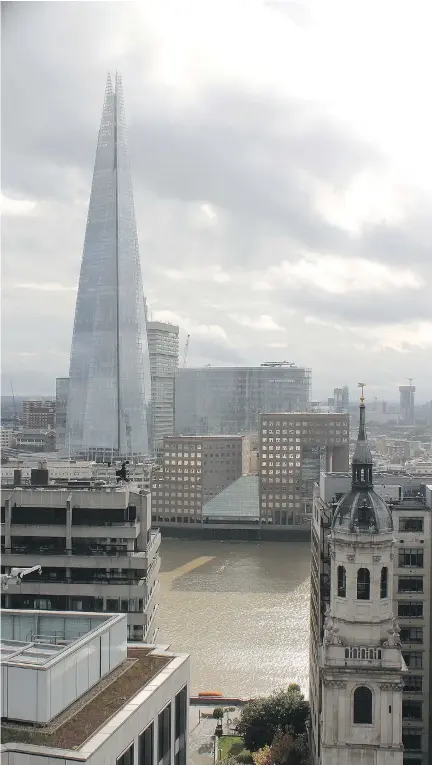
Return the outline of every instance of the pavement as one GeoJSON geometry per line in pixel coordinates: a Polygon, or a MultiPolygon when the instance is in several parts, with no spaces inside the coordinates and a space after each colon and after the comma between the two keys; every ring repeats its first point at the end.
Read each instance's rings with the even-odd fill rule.
{"type": "MultiPolygon", "coordinates": [[[[214,752],[215,730],[217,722],[212,716],[213,711],[213,707],[191,705],[189,712],[189,761],[188,765],[213,765],[215,759],[214,752]]],[[[223,728],[224,734],[229,733],[226,722],[226,715],[223,724],[223,728]]],[[[234,718],[239,716],[239,712],[232,712],[229,717],[234,718]]]]}

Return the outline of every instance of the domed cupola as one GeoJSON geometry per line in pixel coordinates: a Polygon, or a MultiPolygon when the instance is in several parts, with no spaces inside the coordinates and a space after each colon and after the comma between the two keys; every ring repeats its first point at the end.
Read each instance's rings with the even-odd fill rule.
{"type": "Polygon", "coordinates": [[[392,517],[390,511],[385,502],[373,489],[373,468],[371,452],[366,438],[365,419],[365,408],[363,392],[363,386],[360,400],[360,421],[357,442],[352,461],[352,486],[350,491],[342,498],[337,506],[333,520],[332,527],[335,532],[340,531],[347,533],[369,533],[373,534],[388,533],[393,530],[392,517]]]}

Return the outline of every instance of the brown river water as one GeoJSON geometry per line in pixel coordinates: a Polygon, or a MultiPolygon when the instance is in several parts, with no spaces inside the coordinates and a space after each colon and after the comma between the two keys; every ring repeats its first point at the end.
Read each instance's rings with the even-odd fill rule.
{"type": "Polygon", "coordinates": [[[225,695],[246,697],[268,693],[296,681],[307,696],[308,689],[310,546],[308,542],[258,542],[210,541],[163,538],[161,547],[160,642],[170,644],[173,650],[191,653],[192,693],[214,689],[225,695]]]}

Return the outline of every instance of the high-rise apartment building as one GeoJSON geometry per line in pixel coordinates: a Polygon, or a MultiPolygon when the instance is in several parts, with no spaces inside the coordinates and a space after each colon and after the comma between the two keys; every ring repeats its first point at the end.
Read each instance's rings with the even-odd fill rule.
{"type": "Polygon", "coordinates": [[[179,369],[176,381],[175,420],[175,432],[180,435],[200,435],[245,434],[257,433],[259,413],[266,411],[306,411],[309,407],[311,380],[310,369],[300,368],[285,362],[279,363],[267,363],[257,367],[221,367],[187,368],[179,369]]]}
{"type": "Polygon", "coordinates": [[[51,400],[23,400],[23,409],[22,420],[24,427],[31,429],[49,430],[54,429],[55,423],[55,401],[51,400]]]}
{"type": "MultiPolygon", "coordinates": [[[[432,622],[431,599],[432,576],[431,553],[432,487],[426,483],[427,478],[376,473],[374,477],[374,492],[386,500],[392,514],[394,549],[392,567],[393,590],[391,610],[397,620],[401,647],[407,670],[404,674],[402,700],[402,718],[401,722],[404,750],[403,765],[429,765],[432,736],[432,719],[430,699],[432,676],[432,622]]],[[[319,726],[324,702],[320,688],[322,679],[321,648],[326,612],[330,605],[332,582],[331,572],[333,550],[329,538],[337,505],[350,489],[352,478],[348,473],[322,473],[314,492],[311,545],[311,594],[310,667],[311,739],[314,756],[313,763],[321,763],[318,754],[319,726]]],[[[353,550],[355,560],[360,561],[360,550],[353,550]]],[[[377,671],[381,665],[376,661],[377,671]]],[[[369,667],[375,664],[368,660],[369,667]]]]}
{"type": "Polygon", "coordinates": [[[97,149],[78,290],[70,360],[66,437],[73,453],[94,452],[104,455],[146,455],[149,449],[148,436],[148,409],[150,397],[150,376],[145,309],[128,152],[121,78],[116,74],[114,89],[108,76],[97,149]]]}
{"type": "Polygon", "coordinates": [[[409,385],[402,386],[399,386],[400,398],[400,414],[401,422],[406,425],[414,425],[415,423],[414,395],[416,390],[415,386],[409,385]]]}
{"type": "Polygon", "coordinates": [[[69,384],[69,378],[56,378],[56,385],[55,416],[56,449],[56,450],[61,451],[66,447],[67,449],[66,438],[67,407],[69,384]]]}
{"type": "Polygon", "coordinates": [[[334,410],[338,413],[344,413],[348,412],[349,404],[349,391],[348,386],[342,386],[344,387],[334,389],[334,410]]]}
{"type": "Polygon", "coordinates": [[[310,686],[311,721],[310,728],[313,765],[351,765],[362,762],[378,765],[402,765],[404,752],[413,733],[403,733],[403,719],[419,720],[421,705],[402,696],[406,669],[401,642],[403,634],[395,617],[394,607],[395,571],[397,544],[391,509],[374,489],[372,457],[366,438],[364,397],[361,397],[359,434],[352,461],[352,471],[349,490],[334,506],[324,538],[320,541],[316,531],[321,519],[314,505],[312,576],[310,686]],[[326,580],[320,577],[320,545],[327,551],[326,580]],[[319,605],[324,588],[326,593],[325,610],[319,605]]]}
{"type": "Polygon", "coordinates": [[[185,437],[173,436],[164,440],[161,469],[152,472],[152,523],[164,524],[201,523],[203,505],[229,485],[248,472],[250,460],[249,439],[241,436],[185,437]]]}
{"type": "Polygon", "coordinates": [[[264,413],[260,415],[259,437],[260,469],[260,512],[261,522],[278,526],[299,526],[307,524],[304,514],[310,514],[312,501],[314,482],[319,479],[320,470],[331,469],[344,472],[348,468],[349,450],[349,416],[345,414],[309,413],[281,413],[264,413]]]}
{"type": "Polygon", "coordinates": [[[151,439],[152,453],[156,454],[163,444],[163,438],[174,434],[174,395],[175,377],[178,366],[179,346],[179,327],[171,324],[155,321],[147,321],[148,346],[149,350],[151,378],[151,439]]]}
{"type": "Polygon", "coordinates": [[[128,614],[128,639],[153,643],[157,634],[157,619],[160,558],[159,554],[160,532],[151,530],[150,493],[125,484],[100,487],[92,486],[80,489],[71,485],[64,488],[41,487],[48,483],[48,470],[36,470],[33,478],[34,486],[26,488],[21,487],[2,491],[2,565],[7,573],[14,567],[42,566],[42,573],[27,576],[20,586],[10,585],[6,594],[2,595],[2,604],[5,608],[66,610],[92,612],[123,612],[128,614]]]}

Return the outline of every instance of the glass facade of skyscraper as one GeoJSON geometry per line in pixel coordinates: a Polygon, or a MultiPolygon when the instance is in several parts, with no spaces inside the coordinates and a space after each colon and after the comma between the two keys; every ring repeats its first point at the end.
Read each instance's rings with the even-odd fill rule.
{"type": "Polygon", "coordinates": [[[73,452],[100,450],[124,455],[148,453],[148,411],[150,395],[150,373],[144,300],[132,188],[129,164],[121,77],[116,75],[115,88],[108,77],[97,149],[77,299],[71,351],[66,438],[73,452]]]}
{"type": "Polygon", "coordinates": [[[273,365],[264,365],[256,367],[212,367],[179,369],[177,374],[175,396],[175,434],[192,435],[247,434],[258,431],[258,417],[261,412],[272,412],[307,411],[309,407],[311,379],[311,370],[281,363],[273,365]]]}

